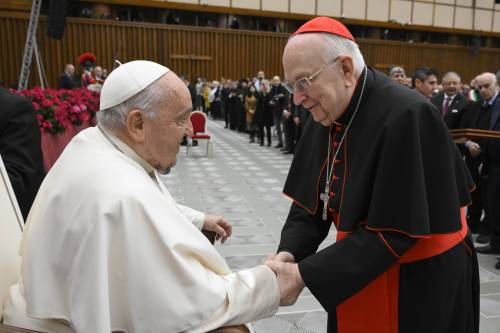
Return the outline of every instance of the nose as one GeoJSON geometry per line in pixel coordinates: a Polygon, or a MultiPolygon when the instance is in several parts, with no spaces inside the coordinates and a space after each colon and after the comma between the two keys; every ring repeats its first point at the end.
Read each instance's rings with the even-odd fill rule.
{"type": "Polygon", "coordinates": [[[194,133],[192,123],[190,119],[189,119],[185,127],[185,135],[189,136],[187,137],[192,137],[194,133]]]}
{"type": "Polygon", "coordinates": [[[302,105],[307,96],[306,95],[305,93],[296,88],[294,88],[294,95],[293,100],[295,105],[302,105]]]}

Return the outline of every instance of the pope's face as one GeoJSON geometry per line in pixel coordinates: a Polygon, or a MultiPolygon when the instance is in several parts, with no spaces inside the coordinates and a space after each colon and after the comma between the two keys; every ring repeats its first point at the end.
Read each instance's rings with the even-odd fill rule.
{"type": "Polygon", "coordinates": [[[303,105],[312,115],[315,121],[320,123],[325,126],[329,126],[342,115],[349,103],[350,98],[352,94],[352,85],[348,84],[343,68],[343,61],[349,61],[348,57],[341,57],[337,61],[331,62],[335,59],[326,59],[324,55],[325,52],[323,48],[324,41],[319,37],[315,35],[304,34],[295,36],[290,40],[285,48],[283,56],[283,63],[285,75],[285,81],[294,85],[294,103],[297,105],[303,105]],[[299,89],[295,83],[304,77],[308,78],[322,68],[326,68],[311,81],[311,86],[307,89],[303,90],[299,89]]]}
{"type": "Polygon", "coordinates": [[[185,84],[176,75],[171,75],[169,78],[165,102],[156,108],[156,117],[148,120],[150,124],[147,137],[146,148],[148,151],[148,156],[147,160],[159,173],[164,174],[169,172],[170,168],[175,165],[180,145],[185,135],[192,136],[193,132],[190,116],[192,105],[190,94],[185,84]]]}

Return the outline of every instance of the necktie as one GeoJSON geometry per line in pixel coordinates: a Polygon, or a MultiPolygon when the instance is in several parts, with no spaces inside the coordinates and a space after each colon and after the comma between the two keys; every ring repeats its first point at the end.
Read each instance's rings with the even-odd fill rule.
{"type": "Polygon", "coordinates": [[[449,106],[451,100],[452,99],[447,96],[446,96],[444,100],[444,102],[442,108],[442,116],[445,117],[447,115],[449,106]]]}

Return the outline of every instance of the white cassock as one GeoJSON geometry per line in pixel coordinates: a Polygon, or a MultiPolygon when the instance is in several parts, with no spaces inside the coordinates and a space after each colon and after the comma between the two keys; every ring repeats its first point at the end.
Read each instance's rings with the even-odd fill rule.
{"type": "Polygon", "coordinates": [[[198,229],[202,226],[203,215],[189,208],[177,205],[150,165],[136,155],[128,146],[106,132],[116,148],[97,127],[84,130],[72,140],[44,180],[29,215],[20,250],[22,257],[21,279],[10,291],[4,310],[4,323],[42,331],[57,332],[107,333],[113,331],[130,332],[205,332],[222,326],[242,324],[275,314],[279,305],[279,289],[274,272],[264,265],[232,273],[221,256],[198,229]]]}

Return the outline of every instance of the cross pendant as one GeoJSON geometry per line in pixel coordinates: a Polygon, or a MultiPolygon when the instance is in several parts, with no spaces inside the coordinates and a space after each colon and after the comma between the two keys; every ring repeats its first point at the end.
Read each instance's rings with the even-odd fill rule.
{"type": "Polygon", "coordinates": [[[320,198],[323,202],[323,207],[322,218],[325,222],[327,219],[327,209],[329,197],[328,192],[329,186],[330,185],[326,184],[324,192],[320,194],[320,198]]]}

